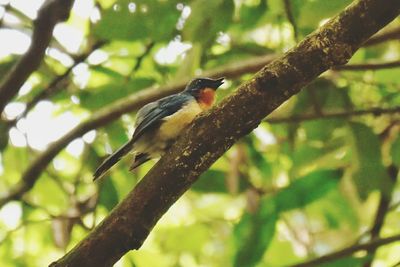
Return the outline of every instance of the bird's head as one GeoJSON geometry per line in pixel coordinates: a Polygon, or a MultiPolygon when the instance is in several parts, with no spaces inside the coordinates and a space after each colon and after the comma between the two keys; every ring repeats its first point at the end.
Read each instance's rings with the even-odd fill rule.
{"type": "Polygon", "coordinates": [[[214,102],[215,98],[215,92],[219,87],[221,85],[224,83],[224,78],[213,79],[207,78],[196,78],[191,81],[186,87],[184,91],[196,98],[196,99],[200,104],[203,108],[207,108],[211,107],[214,102]]]}

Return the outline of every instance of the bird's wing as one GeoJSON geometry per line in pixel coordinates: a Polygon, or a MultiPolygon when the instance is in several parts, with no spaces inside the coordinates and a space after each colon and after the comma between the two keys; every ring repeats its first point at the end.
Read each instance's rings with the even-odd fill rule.
{"type": "Polygon", "coordinates": [[[136,128],[132,137],[133,142],[143,135],[143,133],[152,127],[157,126],[162,119],[173,114],[179,110],[183,106],[190,101],[192,97],[188,95],[184,94],[178,94],[163,98],[155,102],[149,104],[145,106],[138,111],[137,120],[137,124],[136,128]]]}

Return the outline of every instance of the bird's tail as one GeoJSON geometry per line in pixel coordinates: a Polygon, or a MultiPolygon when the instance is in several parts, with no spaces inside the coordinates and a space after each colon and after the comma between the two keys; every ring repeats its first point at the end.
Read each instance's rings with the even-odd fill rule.
{"type": "Polygon", "coordinates": [[[93,180],[95,180],[103,176],[106,171],[107,171],[113,166],[124,156],[129,152],[132,150],[134,142],[131,140],[126,143],[120,148],[103,161],[103,163],[98,167],[93,175],[93,180]]]}
{"type": "Polygon", "coordinates": [[[137,155],[136,153],[134,160],[131,165],[129,170],[132,171],[139,166],[146,162],[150,160],[150,158],[148,154],[144,153],[138,153],[137,155]]]}

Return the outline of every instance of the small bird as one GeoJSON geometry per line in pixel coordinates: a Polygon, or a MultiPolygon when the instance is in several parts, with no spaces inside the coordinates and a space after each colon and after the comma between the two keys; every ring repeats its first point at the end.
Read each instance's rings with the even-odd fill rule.
{"type": "Polygon", "coordinates": [[[98,167],[93,176],[95,180],[101,177],[124,156],[129,152],[133,151],[135,155],[134,160],[129,170],[132,170],[151,159],[161,156],[172,144],[176,139],[180,133],[199,113],[210,108],[215,101],[215,92],[218,87],[223,84],[224,78],[213,79],[207,78],[196,78],[191,81],[182,92],[168,96],[147,104],[140,109],[137,114],[135,126],[135,130],[131,139],[115,152],[112,154],[98,167]]]}

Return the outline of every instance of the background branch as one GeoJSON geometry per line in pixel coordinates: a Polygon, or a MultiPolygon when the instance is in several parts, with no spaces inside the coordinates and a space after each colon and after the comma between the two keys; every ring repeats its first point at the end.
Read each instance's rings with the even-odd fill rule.
{"type": "Polygon", "coordinates": [[[400,27],[396,28],[394,28],[389,30],[385,30],[381,33],[379,33],[375,35],[366,42],[364,44],[366,47],[383,43],[383,42],[400,39],[400,27]]]}
{"type": "MultiPolygon", "coordinates": [[[[40,154],[24,172],[20,181],[3,196],[0,199],[0,207],[9,201],[19,199],[23,194],[31,189],[42,172],[56,155],[66,146],[75,139],[94,129],[101,127],[117,119],[124,114],[134,111],[146,104],[168,95],[181,91],[185,86],[188,81],[186,80],[173,84],[160,87],[153,87],[144,89],[125,98],[126,99],[119,100],[96,112],[87,120],[81,123],[65,135],[48,147],[44,152],[40,154]]],[[[278,57],[275,55],[269,55],[261,57],[256,57],[244,60],[238,63],[229,64],[213,70],[205,72],[201,75],[208,77],[218,77],[223,76],[227,78],[234,78],[247,73],[253,73],[272,61],[278,57]]],[[[383,110],[377,108],[372,110],[356,111],[351,114],[348,112],[341,112],[321,115],[315,114],[305,115],[300,117],[282,118],[273,118],[267,120],[272,123],[289,122],[337,117],[345,117],[373,113],[377,115],[385,113],[398,113],[397,108],[383,110]]],[[[364,64],[358,65],[346,65],[350,70],[366,69],[364,64]]],[[[386,63],[381,64],[366,64],[374,69],[385,67],[386,63]]],[[[336,67],[335,70],[339,71],[345,68],[336,67]]]]}
{"type": "Polygon", "coordinates": [[[325,113],[317,114],[319,113],[310,114],[306,114],[299,116],[295,116],[279,118],[269,118],[264,121],[271,123],[295,123],[312,120],[321,119],[341,118],[345,118],[355,116],[367,115],[371,114],[377,116],[385,114],[389,114],[400,113],[400,107],[394,107],[392,108],[373,108],[361,110],[346,111],[336,112],[325,113]]]}
{"type": "Polygon", "coordinates": [[[383,246],[400,240],[400,234],[389,237],[380,239],[374,240],[364,244],[356,245],[349,247],[321,257],[315,259],[310,261],[298,264],[292,265],[289,267],[308,267],[317,266],[324,263],[334,261],[351,255],[356,252],[364,250],[375,249],[381,246],[383,246]]]}
{"type": "MultiPolygon", "coordinates": [[[[393,192],[393,187],[391,187],[389,192],[381,192],[380,200],[378,206],[375,216],[374,222],[370,232],[370,239],[375,240],[380,237],[380,233],[385,221],[386,216],[389,211],[391,199],[391,196],[393,192]]],[[[362,266],[367,267],[371,267],[378,247],[372,247],[367,249],[368,257],[368,261],[362,266]]],[[[387,167],[387,171],[389,176],[393,182],[393,186],[396,182],[398,170],[394,165],[387,167]]]]}
{"type": "Polygon", "coordinates": [[[93,44],[93,46],[88,49],[88,51],[74,58],[74,62],[72,66],[68,68],[65,72],[58,76],[43,90],[38,94],[32,98],[32,100],[28,102],[24,111],[19,117],[22,117],[26,115],[38,102],[46,99],[58,92],[59,92],[61,88],[59,86],[62,81],[66,78],[77,65],[83,62],[96,50],[104,46],[109,41],[101,40],[93,44]]]}
{"type": "MultiPolygon", "coordinates": [[[[166,86],[148,88],[117,101],[98,111],[87,120],[81,123],[65,135],[48,147],[44,152],[40,154],[24,172],[22,176],[21,181],[8,191],[9,192],[0,198],[0,207],[12,200],[19,199],[23,194],[31,189],[41,173],[58,153],[66,146],[75,139],[94,129],[101,127],[117,119],[124,114],[130,112],[134,111],[146,104],[168,95],[181,91],[185,86],[188,81],[186,80],[166,86]]],[[[218,77],[223,76],[227,78],[234,78],[247,73],[254,73],[265,65],[269,63],[277,57],[276,55],[269,55],[262,57],[256,57],[236,63],[226,65],[211,71],[204,72],[202,75],[208,77],[218,77]]],[[[372,110],[356,111],[351,114],[344,112],[320,115],[316,114],[312,114],[299,117],[268,119],[268,121],[272,123],[289,122],[337,117],[345,117],[373,113],[379,115],[380,113],[398,113],[398,108],[382,110],[378,108],[372,110]]],[[[346,69],[341,67],[347,67],[352,70],[366,69],[365,63],[358,65],[348,65],[334,68],[339,71],[346,69]]],[[[366,64],[373,69],[385,68],[388,64],[390,67],[392,63],[385,63],[381,64],[366,64]]]]}
{"type": "Polygon", "coordinates": [[[400,60],[398,60],[394,61],[381,63],[376,63],[356,64],[351,64],[340,66],[333,68],[333,70],[339,70],[344,71],[348,70],[355,71],[376,70],[382,69],[395,68],[400,66],[400,60]]]}
{"type": "Polygon", "coordinates": [[[292,10],[292,8],[290,0],[283,0],[284,4],[284,7],[287,18],[291,25],[293,30],[294,38],[297,42],[299,37],[297,25],[294,18],[292,10]]]}
{"type": "MultiPolygon", "coordinates": [[[[149,102],[154,101],[160,98],[183,90],[188,81],[183,81],[176,84],[160,87],[152,87],[131,95],[124,99],[117,101],[98,111],[87,120],[83,122],[51,145],[33,161],[31,165],[25,170],[20,181],[6,194],[0,198],[0,207],[12,200],[19,199],[23,194],[31,189],[41,173],[58,153],[73,140],[92,130],[105,125],[117,119],[124,114],[136,110],[149,102]]],[[[256,60],[247,61],[237,64],[232,64],[228,66],[204,73],[204,76],[213,77],[218,77],[223,76],[227,78],[231,78],[239,76],[245,73],[254,72],[258,70],[267,63],[276,57],[272,55],[270,56],[260,57],[256,60]]]]}
{"type": "MultiPolygon", "coordinates": [[[[374,33],[399,15],[400,9],[400,2],[396,0],[357,0],[338,16],[333,18],[317,31],[309,36],[290,51],[261,70],[249,81],[241,85],[235,93],[221,102],[218,106],[200,116],[184,131],[175,144],[146,175],[129,194],[92,233],[62,258],[50,266],[110,266],[131,249],[139,249],[159,219],[169,208],[198,178],[205,170],[240,138],[252,131],[260,123],[263,118],[323,72],[335,65],[345,64],[358,48],[374,33]]],[[[400,239],[400,236],[393,236],[390,241],[400,239]]]]}
{"type": "Polygon", "coordinates": [[[49,44],[52,37],[54,27],[58,23],[67,19],[74,0],[49,0],[42,6],[38,12],[38,16],[34,23],[34,29],[30,46],[28,50],[24,55],[7,74],[3,79],[0,85],[0,114],[2,113],[6,105],[18,92],[26,80],[39,66],[45,54],[45,51],[49,44]]]}

